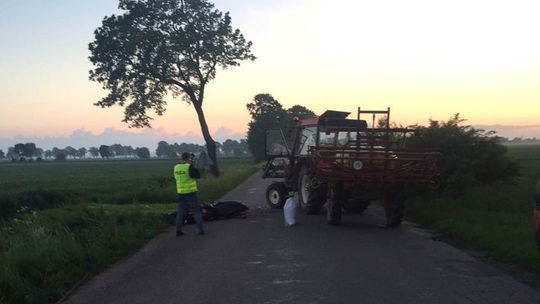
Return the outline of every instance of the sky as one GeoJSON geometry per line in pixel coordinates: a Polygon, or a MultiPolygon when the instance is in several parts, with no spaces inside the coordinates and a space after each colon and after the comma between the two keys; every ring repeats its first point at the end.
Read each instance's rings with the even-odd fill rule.
{"type": "MultiPolygon", "coordinates": [[[[252,50],[257,59],[223,71],[207,87],[204,108],[211,132],[220,140],[244,138],[250,118],[245,106],[257,93],[270,93],[286,107],[301,104],[320,114],[328,109],[355,112],[359,106],[365,109],[392,109],[392,120],[399,124],[426,124],[429,119],[445,120],[458,112],[470,124],[496,130],[502,136],[540,137],[540,42],[538,38],[540,1],[534,0],[489,1],[383,0],[377,1],[325,0],[215,0],[216,7],[231,14],[233,26],[240,29],[247,39],[253,42],[252,50]]],[[[45,148],[75,141],[74,146],[101,140],[106,144],[118,143],[135,145],[165,138],[173,142],[202,142],[200,128],[193,107],[178,99],[169,99],[166,114],[153,120],[151,129],[131,129],[122,121],[124,110],[120,107],[102,109],[92,104],[107,94],[98,84],[88,80],[88,71],[93,68],[88,59],[88,45],[93,39],[93,31],[100,26],[104,16],[118,14],[117,1],[109,0],[78,1],[64,0],[0,0],[0,150],[17,142],[34,140],[45,148]]]]}

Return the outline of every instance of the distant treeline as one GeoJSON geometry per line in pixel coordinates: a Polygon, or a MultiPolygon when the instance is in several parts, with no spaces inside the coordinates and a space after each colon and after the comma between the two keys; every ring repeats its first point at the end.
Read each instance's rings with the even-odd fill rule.
{"type": "MultiPolygon", "coordinates": [[[[63,161],[67,159],[108,158],[134,158],[147,159],[151,157],[150,150],[146,147],[139,147],[125,146],[120,144],[106,145],[101,145],[98,147],[91,147],[87,148],[83,147],[78,149],[70,146],[63,148],[54,148],[47,150],[38,147],[33,143],[19,143],[9,147],[7,153],[0,149],[0,159],[23,162],[28,161],[37,161],[50,160],[63,161]]],[[[165,141],[160,141],[155,152],[156,156],[162,158],[174,158],[179,156],[182,152],[199,153],[206,150],[206,146],[202,145],[189,143],[176,143],[170,144],[165,141]]],[[[249,154],[247,142],[243,139],[239,141],[228,139],[221,143],[217,142],[218,154],[222,156],[241,156],[249,154]]]]}
{"type": "Polygon", "coordinates": [[[540,139],[535,138],[537,137],[527,138],[519,137],[515,137],[512,139],[502,137],[500,141],[504,144],[540,144],[540,139]]]}

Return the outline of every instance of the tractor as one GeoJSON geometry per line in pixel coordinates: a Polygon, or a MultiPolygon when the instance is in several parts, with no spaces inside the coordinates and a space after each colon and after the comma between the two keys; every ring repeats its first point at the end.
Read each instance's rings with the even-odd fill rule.
{"type": "Polygon", "coordinates": [[[265,150],[267,162],[263,168],[263,177],[275,180],[266,190],[266,202],[273,208],[283,208],[286,197],[293,193],[298,193],[298,205],[308,214],[318,214],[326,203],[327,222],[332,225],[340,225],[343,211],[356,214],[361,213],[374,201],[383,201],[386,218],[386,227],[396,227],[400,225],[404,216],[405,190],[413,185],[436,186],[438,174],[437,163],[441,156],[437,151],[408,148],[405,143],[408,137],[415,132],[414,128],[390,128],[390,109],[379,111],[358,109],[357,119],[346,119],[352,113],[329,110],[318,117],[296,120],[296,126],[286,131],[279,129],[266,129],[265,150]],[[363,119],[366,115],[371,118],[371,126],[363,119]]]}

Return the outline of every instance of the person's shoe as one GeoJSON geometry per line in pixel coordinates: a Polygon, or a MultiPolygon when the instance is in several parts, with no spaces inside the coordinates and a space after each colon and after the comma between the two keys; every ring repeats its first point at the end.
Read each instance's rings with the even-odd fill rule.
{"type": "Polygon", "coordinates": [[[182,232],[176,232],[176,236],[178,236],[176,237],[181,236],[185,234],[182,232]]]}
{"type": "Polygon", "coordinates": [[[197,234],[199,235],[204,235],[205,233],[206,232],[202,231],[197,234]]]}

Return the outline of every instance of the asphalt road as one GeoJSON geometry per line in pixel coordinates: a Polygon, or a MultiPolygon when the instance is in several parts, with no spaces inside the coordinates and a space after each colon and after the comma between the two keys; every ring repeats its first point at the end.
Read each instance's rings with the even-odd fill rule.
{"type": "Polygon", "coordinates": [[[324,215],[309,216],[299,213],[296,227],[285,227],[282,210],[271,210],[266,207],[264,195],[268,180],[263,180],[256,174],[223,198],[241,200],[251,208],[247,219],[234,219],[206,223],[206,235],[198,237],[194,226],[186,227],[184,236],[176,237],[172,228],[150,242],[136,254],[120,262],[82,286],[68,299],[66,303],[234,303],[259,304],[298,303],[460,303],[539,303],[540,292],[521,283],[504,273],[443,242],[435,241],[430,233],[406,222],[398,229],[383,228],[383,211],[377,206],[370,206],[364,215],[344,215],[341,226],[328,226],[324,215]]]}

